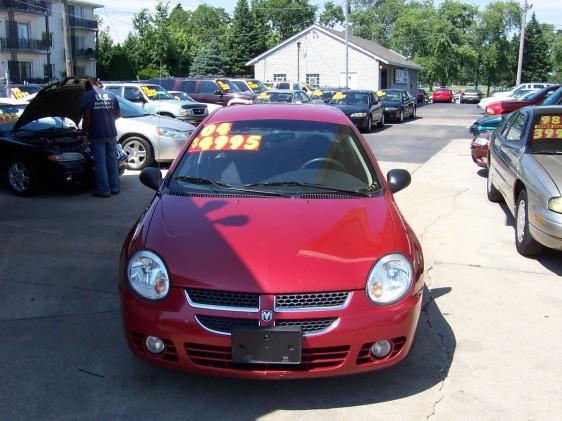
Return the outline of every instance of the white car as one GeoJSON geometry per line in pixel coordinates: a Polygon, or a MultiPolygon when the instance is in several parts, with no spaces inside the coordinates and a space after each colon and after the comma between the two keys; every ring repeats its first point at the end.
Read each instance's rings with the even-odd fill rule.
{"type": "Polygon", "coordinates": [[[312,91],[309,87],[302,83],[298,82],[277,81],[273,83],[273,89],[280,90],[297,90],[304,91],[307,95],[311,95],[312,91]]]}
{"type": "Polygon", "coordinates": [[[127,169],[134,170],[141,170],[154,162],[172,162],[195,129],[194,125],[177,119],[155,114],[148,114],[139,106],[123,98],[118,96],[121,113],[121,118],[116,120],[117,138],[127,156],[127,169]]]}
{"type": "Polygon", "coordinates": [[[493,102],[497,102],[504,99],[508,100],[513,99],[520,99],[523,95],[521,92],[527,93],[531,91],[536,91],[552,84],[548,83],[525,83],[518,85],[509,90],[495,93],[491,96],[483,99],[478,103],[478,106],[483,112],[489,104],[493,102]]]}

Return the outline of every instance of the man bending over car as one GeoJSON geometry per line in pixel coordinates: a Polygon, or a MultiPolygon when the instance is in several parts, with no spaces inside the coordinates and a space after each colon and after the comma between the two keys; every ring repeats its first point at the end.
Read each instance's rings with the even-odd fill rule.
{"type": "Polygon", "coordinates": [[[120,108],[116,96],[111,92],[104,90],[100,82],[95,79],[90,79],[91,89],[87,90],[82,97],[81,106],[83,114],[83,130],[87,137],[93,154],[95,165],[95,176],[97,188],[91,194],[96,197],[109,197],[113,194],[119,194],[120,190],[116,144],[117,133],[115,124],[115,120],[120,117],[120,108]]]}

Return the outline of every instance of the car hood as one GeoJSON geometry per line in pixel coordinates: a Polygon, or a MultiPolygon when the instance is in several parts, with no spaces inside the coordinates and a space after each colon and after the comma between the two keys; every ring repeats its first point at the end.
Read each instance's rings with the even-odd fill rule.
{"type": "Polygon", "coordinates": [[[364,112],[364,113],[368,112],[369,108],[366,104],[348,105],[344,104],[338,105],[329,104],[332,106],[341,110],[347,115],[349,115],[353,113],[364,112]]]}
{"type": "Polygon", "coordinates": [[[254,94],[247,92],[227,92],[227,94],[232,96],[232,97],[244,99],[249,100],[253,100],[258,96],[254,94]]]}
{"type": "Polygon", "coordinates": [[[366,199],[316,199],[252,198],[230,199],[219,197],[203,198],[163,195],[151,221],[145,247],[157,251],[166,262],[174,285],[178,286],[262,293],[298,292],[364,289],[367,276],[375,261],[383,255],[394,250],[396,246],[390,208],[383,197],[366,199]]]}
{"type": "Polygon", "coordinates": [[[126,118],[120,118],[116,120],[116,124],[119,131],[119,125],[128,126],[132,127],[140,123],[145,124],[156,127],[162,127],[169,128],[184,132],[191,131],[195,130],[195,126],[177,119],[169,117],[154,114],[144,115],[145,116],[126,118]]]}
{"type": "Polygon", "coordinates": [[[383,99],[382,103],[384,107],[401,107],[402,105],[401,101],[399,100],[397,100],[383,99]]]}
{"type": "Polygon", "coordinates": [[[31,100],[14,126],[14,131],[32,121],[47,117],[59,117],[68,118],[78,125],[81,119],[82,112],[81,107],[81,99],[87,87],[90,89],[88,80],[84,78],[66,78],[65,80],[47,87],[42,90],[31,100]]]}
{"type": "Polygon", "coordinates": [[[550,177],[558,189],[559,192],[562,192],[562,155],[533,154],[532,156],[542,167],[550,177]]]}

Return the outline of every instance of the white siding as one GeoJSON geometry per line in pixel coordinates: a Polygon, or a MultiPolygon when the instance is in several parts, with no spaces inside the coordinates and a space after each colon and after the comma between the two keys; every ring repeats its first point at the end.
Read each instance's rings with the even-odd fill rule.
{"type": "MultiPolygon", "coordinates": [[[[287,74],[287,80],[305,82],[307,73],[316,73],[320,75],[320,86],[340,86],[340,75],[345,72],[345,47],[344,43],[329,36],[318,30],[312,30],[300,38],[256,62],[254,69],[255,77],[261,80],[272,81],[274,74],[287,74]],[[301,41],[300,52],[300,79],[297,75],[297,56],[298,52],[297,41],[301,41]]],[[[349,52],[349,73],[357,73],[357,89],[379,89],[379,66],[378,61],[357,50],[350,47],[349,52]]]]}

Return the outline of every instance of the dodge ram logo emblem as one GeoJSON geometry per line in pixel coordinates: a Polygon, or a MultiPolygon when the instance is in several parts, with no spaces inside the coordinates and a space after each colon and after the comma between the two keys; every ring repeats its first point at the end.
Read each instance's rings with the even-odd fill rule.
{"type": "Polygon", "coordinates": [[[261,312],[261,317],[264,322],[268,322],[272,321],[273,316],[273,312],[270,310],[266,310],[261,312]]]}

